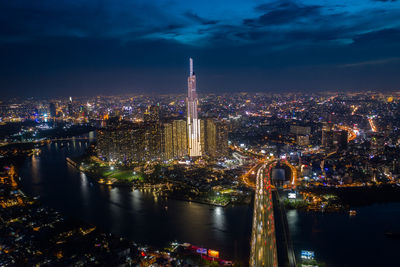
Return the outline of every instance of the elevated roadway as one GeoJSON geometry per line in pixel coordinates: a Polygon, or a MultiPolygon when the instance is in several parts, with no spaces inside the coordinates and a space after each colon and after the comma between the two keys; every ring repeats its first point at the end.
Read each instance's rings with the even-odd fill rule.
{"type": "MultiPolygon", "coordinates": [[[[283,204],[280,200],[278,192],[272,184],[271,171],[273,167],[277,164],[278,160],[273,158],[267,161],[262,161],[255,165],[247,174],[251,172],[256,172],[255,194],[251,244],[250,267],[265,267],[269,266],[274,267],[288,266],[292,267],[296,267],[296,260],[289,232],[285,209],[283,204]]],[[[293,166],[289,165],[292,172],[292,177],[290,183],[291,187],[295,185],[297,174],[297,170],[293,166]]]]}
{"type": "Polygon", "coordinates": [[[261,167],[257,169],[256,188],[254,206],[254,211],[252,229],[250,264],[251,267],[263,267],[272,266],[277,267],[278,265],[275,231],[274,211],[273,206],[272,195],[271,180],[267,169],[265,170],[267,164],[262,164],[261,167]]]}

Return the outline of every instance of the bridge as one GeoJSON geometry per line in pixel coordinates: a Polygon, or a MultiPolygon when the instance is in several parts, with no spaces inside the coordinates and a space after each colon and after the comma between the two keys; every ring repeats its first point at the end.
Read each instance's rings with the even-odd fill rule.
{"type": "MultiPolygon", "coordinates": [[[[256,173],[255,196],[251,243],[250,267],[267,267],[296,266],[296,261],[295,256],[291,242],[288,227],[285,209],[283,204],[280,200],[278,192],[272,183],[271,174],[272,168],[277,164],[278,160],[272,158],[267,161],[261,161],[249,171],[256,173]]],[[[291,169],[292,173],[292,177],[290,184],[294,186],[297,178],[297,170],[286,162],[291,169]]],[[[248,174],[243,179],[249,186],[248,174]]]]}
{"type": "Polygon", "coordinates": [[[0,147],[3,146],[19,144],[35,144],[55,142],[70,141],[79,141],[90,140],[90,138],[88,137],[67,137],[63,138],[58,138],[46,139],[27,141],[22,141],[12,142],[2,143],[1,142],[0,147]]]}

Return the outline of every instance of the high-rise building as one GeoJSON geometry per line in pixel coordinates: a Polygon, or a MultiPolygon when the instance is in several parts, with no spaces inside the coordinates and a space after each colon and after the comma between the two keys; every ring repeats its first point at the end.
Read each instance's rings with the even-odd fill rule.
{"type": "Polygon", "coordinates": [[[224,157],[228,156],[228,138],[229,124],[225,121],[217,121],[216,124],[216,146],[217,148],[216,153],[216,157],[224,157]]]}
{"type": "Polygon", "coordinates": [[[50,117],[55,118],[56,116],[56,106],[54,102],[50,102],[49,105],[49,109],[50,117]]]}
{"type": "Polygon", "coordinates": [[[188,143],[189,157],[198,157],[202,155],[201,138],[200,121],[198,118],[198,101],[196,89],[196,77],[193,71],[193,61],[190,57],[190,74],[188,78],[188,86],[187,109],[187,123],[188,143]]]}
{"type": "Polygon", "coordinates": [[[110,122],[108,126],[97,131],[97,152],[99,157],[105,160],[130,164],[135,162],[139,162],[153,160],[159,160],[161,157],[160,153],[161,147],[159,125],[156,123],[149,122],[143,123],[133,123],[126,121],[116,121],[114,122],[110,122]]]}
{"type": "Polygon", "coordinates": [[[203,143],[204,153],[205,154],[212,158],[217,158],[227,156],[228,152],[228,125],[224,121],[220,121],[213,119],[202,120],[202,137],[204,137],[203,143]]]}
{"type": "Polygon", "coordinates": [[[333,124],[331,123],[325,123],[327,122],[323,123],[322,132],[322,147],[329,148],[327,147],[332,147],[333,141],[333,124]]]}
{"type": "Polygon", "coordinates": [[[297,145],[302,146],[308,146],[310,142],[309,141],[309,136],[307,135],[297,135],[296,138],[297,145]]]}
{"type": "Polygon", "coordinates": [[[290,133],[298,135],[309,135],[311,132],[311,128],[310,126],[300,125],[290,125],[290,133]]]}
{"type": "Polygon", "coordinates": [[[99,157],[107,161],[126,163],[130,163],[143,161],[145,158],[145,146],[144,137],[145,135],[143,127],[139,127],[139,125],[128,122],[119,122],[108,126],[97,131],[97,152],[99,157]]]}
{"type": "Polygon", "coordinates": [[[159,160],[161,157],[160,153],[161,149],[161,131],[159,123],[156,121],[147,121],[149,122],[144,122],[143,126],[144,130],[144,143],[145,155],[144,155],[146,160],[159,160]]]}
{"type": "Polygon", "coordinates": [[[336,149],[341,150],[347,149],[348,141],[348,132],[345,130],[341,130],[337,131],[334,131],[333,138],[333,145],[336,149]]]}
{"type": "Polygon", "coordinates": [[[74,112],[73,110],[73,106],[72,97],[69,97],[67,112],[69,116],[72,116],[74,112]]]}
{"type": "Polygon", "coordinates": [[[344,130],[333,130],[330,128],[324,128],[322,132],[322,146],[326,149],[331,149],[342,150],[347,148],[348,138],[348,132],[344,130]]]}
{"type": "Polygon", "coordinates": [[[173,140],[174,156],[177,157],[183,157],[188,155],[187,130],[187,128],[186,121],[182,120],[174,120],[172,124],[173,124],[172,132],[173,136],[173,140]]]}
{"type": "Polygon", "coordinates": [[[186,121],[182,120],[173,120],[172,122],[164,123],[162,127],[162,149],[163,159],[168,160],[174,158],[180,158],[188,155],[188,147],[187,130],[186,121]]]}
{"type": "Polygon", "coordinates": [[[215,121],[212,119],[205,119],[204,122],[204,147],[204,153],[213,158],[216,156],[217,148],[217,143],[216,139],[217,135],[217,129],[215,121]]]}
{"type": "Polygon", "coordinates": [[[169,160],[173,158],[174,157],[173,142],[173,132],[172,127],[173,127],[172,123],[164,123],[162,126],[162,140],[161,138],[162,144],[161,142],[162,150],[162,155],[164,160],[169,160]]]}
{"type": "Polygon", "coordinates": [[[379,153],[384,151],[385,143],[385,138],[383,135],[376,133],[372,133],[371,138],[371,150],[375,153],[379,153]]]}

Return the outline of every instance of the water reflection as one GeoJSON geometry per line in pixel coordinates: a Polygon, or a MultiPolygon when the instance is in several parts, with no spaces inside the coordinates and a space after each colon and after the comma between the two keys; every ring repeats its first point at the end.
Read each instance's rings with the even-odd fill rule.
{"type": "Polygon", "coordinates": [[[298,214],[297,210],[289,210],[288,209],[287,214],[288,225],[290,229],[294,229],[292,230],[291,231],[291,235],[295,235],[298,228],[296,227],[298,219],[298,214]]]}
{"type": "Polygon", "coordinates": [[[109,190],[110,194],[109,193],[110,199],[109,197],[110,203],[113,205],[108,205],[109,211],[109,215],[111,219],[111,227],[114,228],[119,228],[122,222],[122,220],[123,212],[120,210],[124,210],[124,206],[122,204],[120,200],[121,199],[121,195],[118,188],[113,188],[109,190]]]}
{"type": "Polygon", "coordinates": [[[43,147],[40,158],[33,158],[22,167],[21,172],[23,190],[32,195],[41,195],[43,203],[56,209],[67,215],[93,223],[103,229],[129,238],[139,243],[163,247],[173,240],[190,243],[220,250],[222,258],[232,259],[235,255],[247,261],[249,251],[249,241],[251,226],[252,206],[231,207],[223,208],[175,200],[168,200],[158,197],[156,202],[153,192],[143,192],[129,188],[113,188],[98,184],[71,165],[66,163],[65,157],[74,157],[82,154],[89,143],[81,141],[81,145],[76,145],[76,141],[70,141],[43,147]]]}
{"type": "Polygon", "coordinates": [[[142,193],[141,194],[139,190],[133,190],[130,194],[130,199],[133,201],[131,201],[133,209],[136,211],[140,211],[141,207],[141,203],[142,193]]]}
{"type": "Polygon", "coordinates": [[[88,189],[89,185],[90,185],[85,173],[81,172],[80,173],[80,182],[81,194],[83,201],[83,203],[86,207],[88,204],[88,197],[89,191],[88,193],[89,187],[88,189]]]}
{"type": "Polygon", "coordinates": [[[93,131],[89,133],[89,142],[93,142],[95,138],[95,132],[93,131]]]}
{"type": "Polygon", "coordinates": [[[222,207],[217,207],[214,209],[213,216],[213,222],[217,229],[220,230],[224,230],[225,219],[225,215],[223,213],[224,211],[222,207]]]}
{"type": "Polygon", "coordinates": [[[33,155],[31,158],[31,173],[32,177],[31,177],[33,182],[35,183],[39,183],[40,181],[40,160],[39,156],[37,156],[33,155]]]}

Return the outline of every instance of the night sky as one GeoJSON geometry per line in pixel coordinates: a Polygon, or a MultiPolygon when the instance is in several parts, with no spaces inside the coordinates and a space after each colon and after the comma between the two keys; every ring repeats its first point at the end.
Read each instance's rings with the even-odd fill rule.
{"type": "Polygon", "coordinates": [[[400,89],[400,0],[307,0],[303,1],[201,0],[193,1],[153,0],[56,0],[0,0],[0,96],[64,96],[131,93],[185,93],[188,71],[188,59],[193,56],[197,75],[199,92],[263,91],[382,90],[400,89]]]}

